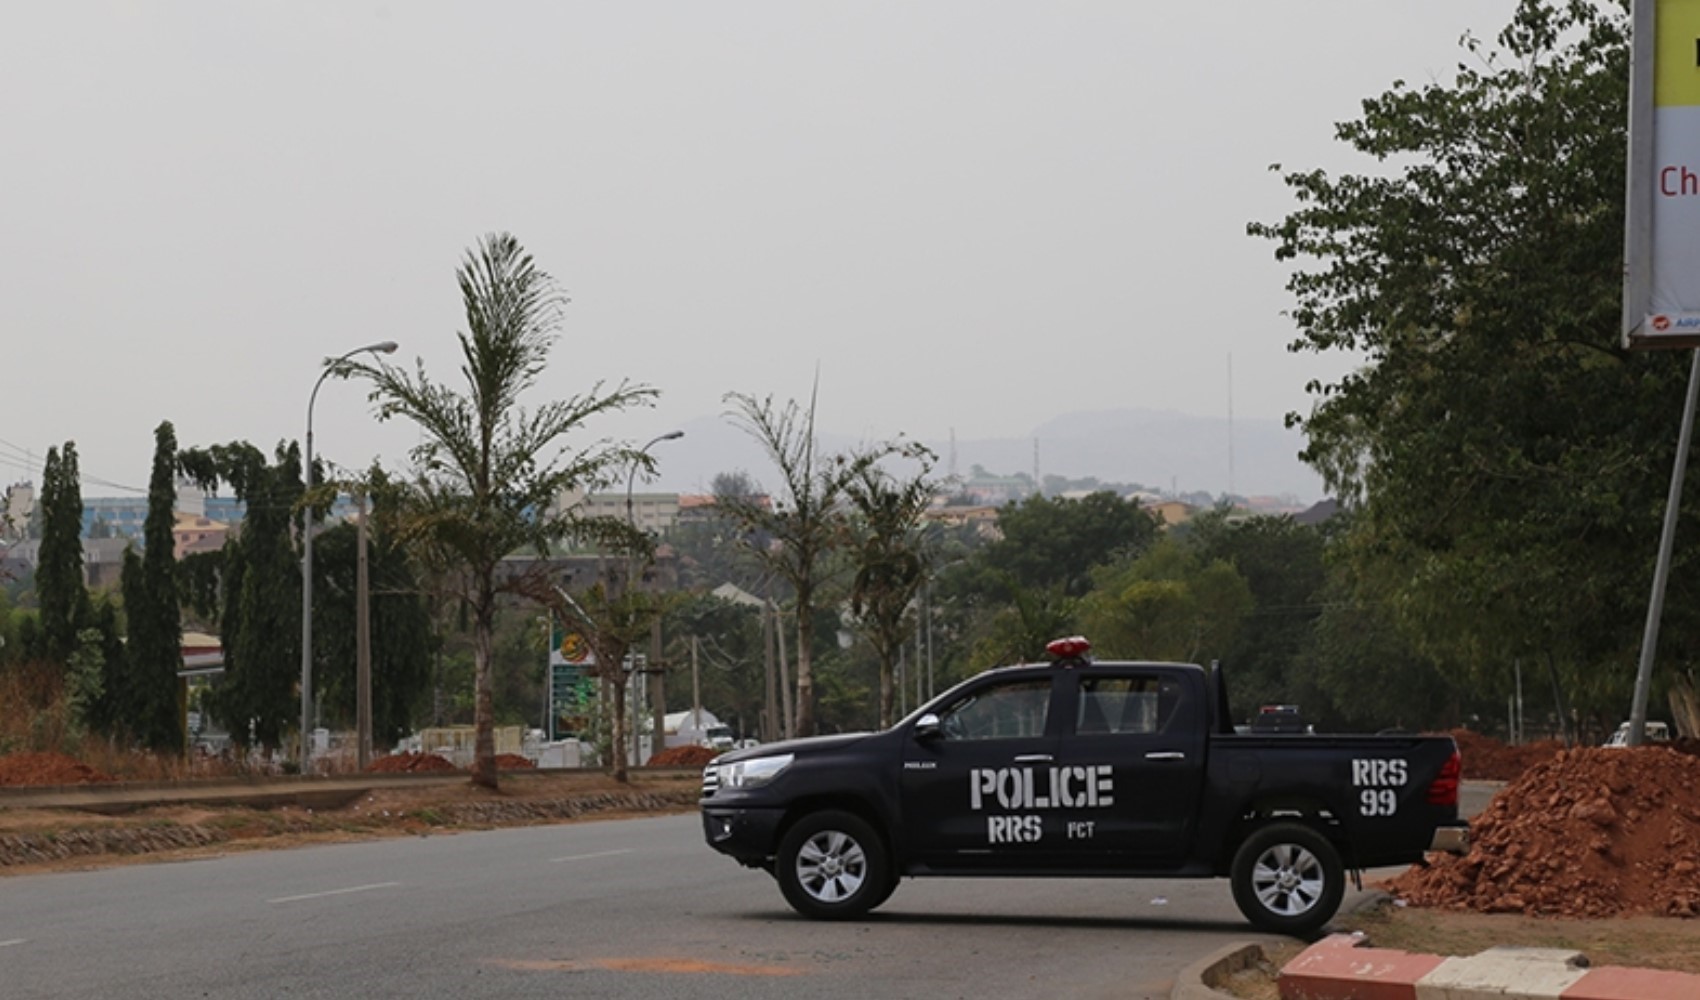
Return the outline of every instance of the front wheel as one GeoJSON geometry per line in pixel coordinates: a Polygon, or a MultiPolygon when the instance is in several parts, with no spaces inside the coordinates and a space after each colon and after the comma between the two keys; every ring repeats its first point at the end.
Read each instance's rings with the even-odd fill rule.
{"type": "Polygon", "coordinates": [[[1337,850],[1327,838],[1311,827],[1297,823],[1277,823],[1255,830],[1237,850],[1231,869],[1231,883],[1236,904],[1249,921],[1263,930],[1290,935],[1306,935],[1319,929],[1335,915],[1344,895],[1344,870],[1337,850]]]}
{"type": "Polygon", "coordinates": [[[787,833],[780,844],[775,873],[786,900],[799,914],[818,919],[847,919],[862,916],[887,898],[894,884],[883,844],[870,824],[852,813],[830,810],[805,815],[787,833]]]}

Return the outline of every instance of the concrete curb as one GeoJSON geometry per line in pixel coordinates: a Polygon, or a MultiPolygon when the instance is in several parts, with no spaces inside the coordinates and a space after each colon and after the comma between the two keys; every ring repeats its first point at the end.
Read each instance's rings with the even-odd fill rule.
{"type": "Polygon", "coordinates": [[[1261,945],[1242,943],[1226,946],[1188,966],[1180,972],[1170,995],[1171,1000],[1235,1000],[1232,996],[1213,988],[1233,973],[1249,967],[1264,959],[1264,954],[1261,945]]]}
{"type": "Polygon", "coordinates": [[[1469,957],[1447,957],[1368,947],[1365,937],[1335,934],[1311,946],[1284,967],[1279,976],[1281,996],[1293,1000],[1478,1000],[1690,1000],[1700,996],[1700,975],[1610,966],[1591,969],[1582,953],[1559,949],[1495,947],[1469,957]]]}

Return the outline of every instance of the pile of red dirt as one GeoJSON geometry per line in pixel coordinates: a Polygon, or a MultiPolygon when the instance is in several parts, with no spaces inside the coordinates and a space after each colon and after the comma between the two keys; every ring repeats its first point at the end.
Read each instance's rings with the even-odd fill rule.
{"type": "Polygon", "coordinates": [[[367,768],[367,772],[410,772],[453,771],[458,769],[450,761],[434,753],[407,752],[382,757],[372,762],[367,768]]]}
{"type": "Polygon", "coordinates": [[[50,752],[28,752],[0,756],[0,786],[45,786],[111,782],[116,779],[63,754],[50,752]]]}
{"type": "Polygon", "coordinates": [[[1458,746],[1462,758],[1463,776],[1466,780],[1515,781],[1531,766],[1548,761],[1565,748],[1563,743],[1555,740],[1544,740],[1512,747],[1497,739],[1459,727],[1448,732],[1458,746]]]}
{"type": "Polygon", "coordinates": [[[702,767],[719,755],[720,751],[696,745],[689,745],[669,748],[653,755],[647,762],[647,766],[656,767],[702,767]]]}
{"type": "Polygon", "coordinates": [[[1466,856],[1431,856],[1429,867],[1414,867],[1387,884],[1390,891],[1412,905],[1495,913],[1587,918],[1634,914],[1700,917],[1700,758],[1659,745],[1631,749],[1583,748],[1560,752],[1503,789],[1472,823],[1472,849],[1466,856]]]}
{"type": "Polygon", "coordinates": [[[509,753],[497,754],[495,760],[496,767],[500,770],[525,769],[533,769],[537,766],[535,762],[521,755],[509,753]]]}

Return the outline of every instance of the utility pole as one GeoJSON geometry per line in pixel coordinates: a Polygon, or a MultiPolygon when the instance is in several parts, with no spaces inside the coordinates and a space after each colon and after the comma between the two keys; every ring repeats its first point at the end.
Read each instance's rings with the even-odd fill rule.
{"type": "Polygon", "coordinates": [[[700,681],[698,662],[698,638],[693,634],[691,641],[691,655],[693,707],[693,726],[701,728],[700,681]]]}
{"type": "Polygon", "coordinates": [[[362,486],[356,494],[358,516],[357,529],[357,586],[356,599],[357,687],[358,769],[364,772],[370,763],[373,749],[372,694],[369,599],[368,536],[366,495],[362,486]]]}
{"type": "Polygon", "coordinates": [[[666,665],[662,659],[662,630],[660,618],[658,614],[651,622],[649,669],[650,693],[652,704],[653,731],[651,753],[658,753],[665,749],[665,673],[666,665]]]}

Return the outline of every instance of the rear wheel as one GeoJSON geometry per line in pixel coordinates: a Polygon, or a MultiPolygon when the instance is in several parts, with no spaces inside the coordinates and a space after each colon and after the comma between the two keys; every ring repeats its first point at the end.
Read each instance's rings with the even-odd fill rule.
{"type": "Polygon", "coordinates": [[[776,861],[776,877],[787,902],[799,913],[816,919],[845,919],[859,917],[884,901],[895,887],[884,847],[876,832],[866,821],[851,813],[829,810],[805,815],[784,835],[776,861]]]}
{"type": "Polygon", "coordinates": [[[1327,838],[1311,827],[1297,823],[1275,823],[1254,831],[1238,849],[1231,868],[1232,889],[1237,905],[1250,922],[1264,930],[1291,935],[1306,935],[1322,927],[1336,914],[1344,894],[1344,870],[1337,850],[1327,838]]]}

